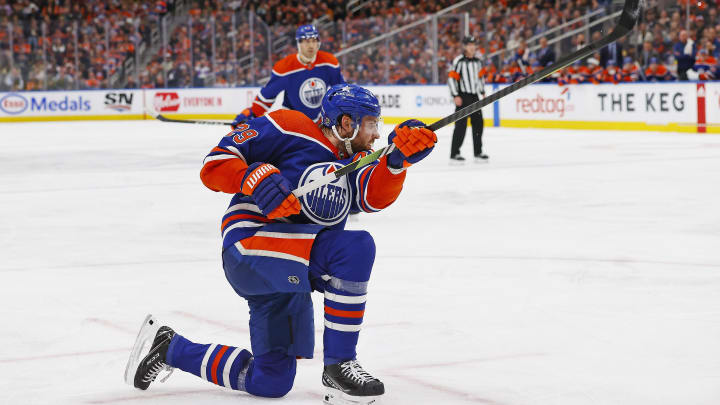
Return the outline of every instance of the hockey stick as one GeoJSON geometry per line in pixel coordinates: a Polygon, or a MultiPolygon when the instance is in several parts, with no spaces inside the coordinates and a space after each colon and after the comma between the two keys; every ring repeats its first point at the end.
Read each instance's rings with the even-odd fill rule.
{"type": "Polygon", "coordinates": [[[195,120],[175,119],[166,117],[161,114],[157,112],[152,111],[148,108],[146,108],[146,113],[151,116],[160,121],[166,122],[179,123],[197,124],[216,125],[227,125],[229,126],[233,124],[230,122],[226,122],[207,120],[195,120]]]}
{"type": "MultiPolygon", "coordinates": [[[[434,131],[465,118],[486,106],[510,94],[523,87],[543,79],[558,70],[566,67],[608,45],[629,33],[635,25],[639,17],[640,11],[640,0],[626,0],[618,22],[610,34],[562,58],[553,64],[490,95],[428,126],[428,128],[434,131]]],[[[354,171],[370,164],[394,150],[394,144],[390,144],[362,158],[316,180],[297,188],[292,192],[297,196],[302,196],[314,190],[354,171]]]]}

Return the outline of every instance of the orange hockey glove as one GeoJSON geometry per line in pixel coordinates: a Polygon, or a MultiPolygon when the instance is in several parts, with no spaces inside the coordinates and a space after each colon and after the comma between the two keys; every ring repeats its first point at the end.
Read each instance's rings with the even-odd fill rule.
{"type": "Polygon", "coordinates": [[[412,119],[404,122],[398,125],[389,136],[388,140],[396,145],[396,149],[387,156],[389,166],[395,169],[407,167],[425,158],[433,149],[437,141],[437,137],[435,133],[426,127],[421,121],[412,119]]]}
{"type": "Polygon", "coordinates": [[[292,192],[290,183],[280,172],[276,167],[268,163],[257,162],[250,165],[247,169],[242,181],[241,193],[251,196],[264,215],[271,219],[285,217],[299,213],[301,208],[299,201],[292,192]]]}

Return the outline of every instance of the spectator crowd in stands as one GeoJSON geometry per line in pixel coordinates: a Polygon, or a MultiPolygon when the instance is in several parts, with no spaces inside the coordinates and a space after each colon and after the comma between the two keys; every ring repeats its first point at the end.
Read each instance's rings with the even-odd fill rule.
{"type": "MultiPolygon", "coordinates": [[[[444,83],[450,63],[459,51],[464,22],[481,40],[480,51],[487,65],[483,72],[487,82],[511,83],[554,62],[559,56],[598,38],[610,22],[564,36],[610,13],[608,0],[487,0],[475,2],[438,17],[436,35],[424,17],[458,2],[450,0],[373,0],[351,15],[346,8],[348,1],[239,0],[230,2],[218,0],[86,0],[81,2],[66,0],[0,0],[0,90],[87,89],[121,86],[130,88],[250,86],[269,76],[273,63],[294,49],[292,34],[297,25],[320,20],[322,48],[334,53],[415,22],[419,23],[372,45],[341,54],[340,59],[346,79],[361,84],[387,84],[444,83]],[[139,72],[128,74],[127,67],[139,66],[139,72]],[[578,20],[560,30],[554,29],[572,20],[578,20]],[[134,61],[145,49],[148,56],[134,61]],[[249,28],[255,27],[251,38],[249,28]]],[[[631,81],[720,80],[720,19],[717,0],[693,0],[687,16],[684,0],[647,0],[641,22],[629,36],[607,47],[596,54],[548,78],[559,83],[615,83],[631,81]]]]}
{"type": "Polygon", "coordinates": [[[106,88],[110,85],[108,78],[115,73],[126,58],[133,55],[142,36],[148,36],[147,30],[151,21],[168,12],[164,2],[139,2],[131,0],[86,0],[81,2],[64,0],[0,0],[0,89],[21,89],[30,90],[45,89],[106,88]]]}
{"type": "MultiPolygon", "coordinates": [[[[550,79],[561,84],[578,83],[612,83],[646,81],[698,80],[702,81],[720,79],[720,41],[717,34],[720,30],[720,21],[716,2],[694,2],[690,18],[686,21],[685,8],[681,3],[671,2],[677,6],[673,11],[661,6],[658,1],[649,1],[638,27],[628,36],[604,48],[599,52],[581,62],[555,73],[550,79]],[[685,23],[689,22],[689,29],[685,29],[685,23]]],[[[513,54],[497,62],[491,63],[484,72],[487,82],[508,83],[516,81],[551,63],[557,58],[545,39],[541,39],[537,50],[529,53],[521,38],[520,45],[513,54]]],[[[578,35],[574,40],[571,51],[585,45],[584,36],[578,35]]],[[[596,30],[590,39],[597,40],[602,34],[596,30]]]]}

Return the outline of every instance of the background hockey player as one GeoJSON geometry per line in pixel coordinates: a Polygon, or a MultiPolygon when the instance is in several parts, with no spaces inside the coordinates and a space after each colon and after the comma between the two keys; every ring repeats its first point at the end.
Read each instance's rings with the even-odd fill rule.
{"type": "Polygon", "coordinates": [[[337,84],[345,83],[338,60],[330,53],[319,50],[321,44],[318,32],[314,25],[303,25],[298,28],[295,35],[298,52],[287,56],[274,64],[270,80],[259,92],[251,106],[240,113],[233,122],[233,127],[250,119],[264,115],[273,104],[280,92],[284,90],[283,107],[299,111],[315,121],[319,119],[322,98],[330,86],[337,84]]]}
{"type": "MultiPolygon", "coordinates": [[[[456,106],[457,111],[479,100],[479,96],[485,94],[481,62],[476,56],[477,46],[477,39],[473,36],[467,36],[462,39],[463,47],[463,53],[455,58],[452,63],[452,68],[449,74],[448,85],[456,106]]],[[[479,110],[470,116],[471,122],[474,154],[476,161],[487,161],[488,156],[482,152],[483,113],[479,110]]],[[[460,153],[460,149],[464,140],[467,127],[467,118],[456,121],[451,144],[451,162],[463,163],[465,159],[460,153]]]]}
{"type": "Polygon", "coordinates": [[[222,139],[206,158],[201,173],[202,182],[212,190],[235,194],[221,221],[224,273],[235,291],[247,301],[250,308],[250,337],[252,352],[233,346],[194,343],[153,319],[147,318],[129,361],[125,380],[145,390],[163,369],[179,368],[218,385],[264,397],[282,397],[292,388],[296,370],[296,358],[312,358],[314,346],[313,308],[310,293],[313,289],[324,293],[324,368],[321,381],[326,388],[325,402],[331,404],[368,404],[384,392],[384,384],[364,370],[356,360],[356,346],[363,320],[369,280],[375,255],[374,240],[368,232],[343,230],[349,211],[375,212],[392,204],[400,194],[408,168],[426,157],[434,147],[438,137],[420,121],[410,120],[398,125],[387,138],[397,149],[376,162],[298,198],[290,191],[367,154],[379,134],[380,104],[372,92],[355,85],[337,85],[330,88],[322,102],[322,123],[317,124],[298,111],[280,109],[243,124],[222,139]],[[147,356],[141,349],[143,341],[155,339],[147,356]]]}

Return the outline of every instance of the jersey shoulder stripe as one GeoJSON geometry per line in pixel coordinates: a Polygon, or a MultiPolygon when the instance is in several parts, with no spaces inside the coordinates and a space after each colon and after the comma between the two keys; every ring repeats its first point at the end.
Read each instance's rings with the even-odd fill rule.
{"type": "MultiPolygon", "coordinates": [[[[308,67],[300,62],[297,53],[292,53],[279,61],[273,66],[272,73],[278,76],[285,76],[300,71],[309,69],[308,67]]],[[[315,62],[312,66],[312,68],[325,66],[339,69],[339,62],[335,56],[328,52],[322,51],[318,51],[315,62]]]]}
{"type": "Polygon", "coordinates": [[[330,66],[335,68],[339,68],[339,62],[336,57],[332,54],[328,52],[323,51],[319,51],[316,57],[315,66],[319,66],[321,65],[326,66],[330,66]]]}
{"type": "Polygon", "coordinates": [[[285,76],[291,73],[302,70],[307,68],[299,61],[297,52],[286,56],[274,64],[272,71],[275,75],[281,76],[285,76]]]}
{"type": "Polygon", "coordinates": [[[229,159],[240,159],[244,161],[246,160],[244,158],[237,148],[231,146],[225,147],[219,146],[212,149],[211,151],[206,157],[203,164],[204,164],[210,161],[229,159]]]}
{"type": "Polygon", "coordinates": [[[337,156],[337,149],[325,136],[320,129],[317,124],[300,111],[281,109],[265,115],[272,125],[282,133],[299,137],[315,142],[333,154],[337,156]]]}

